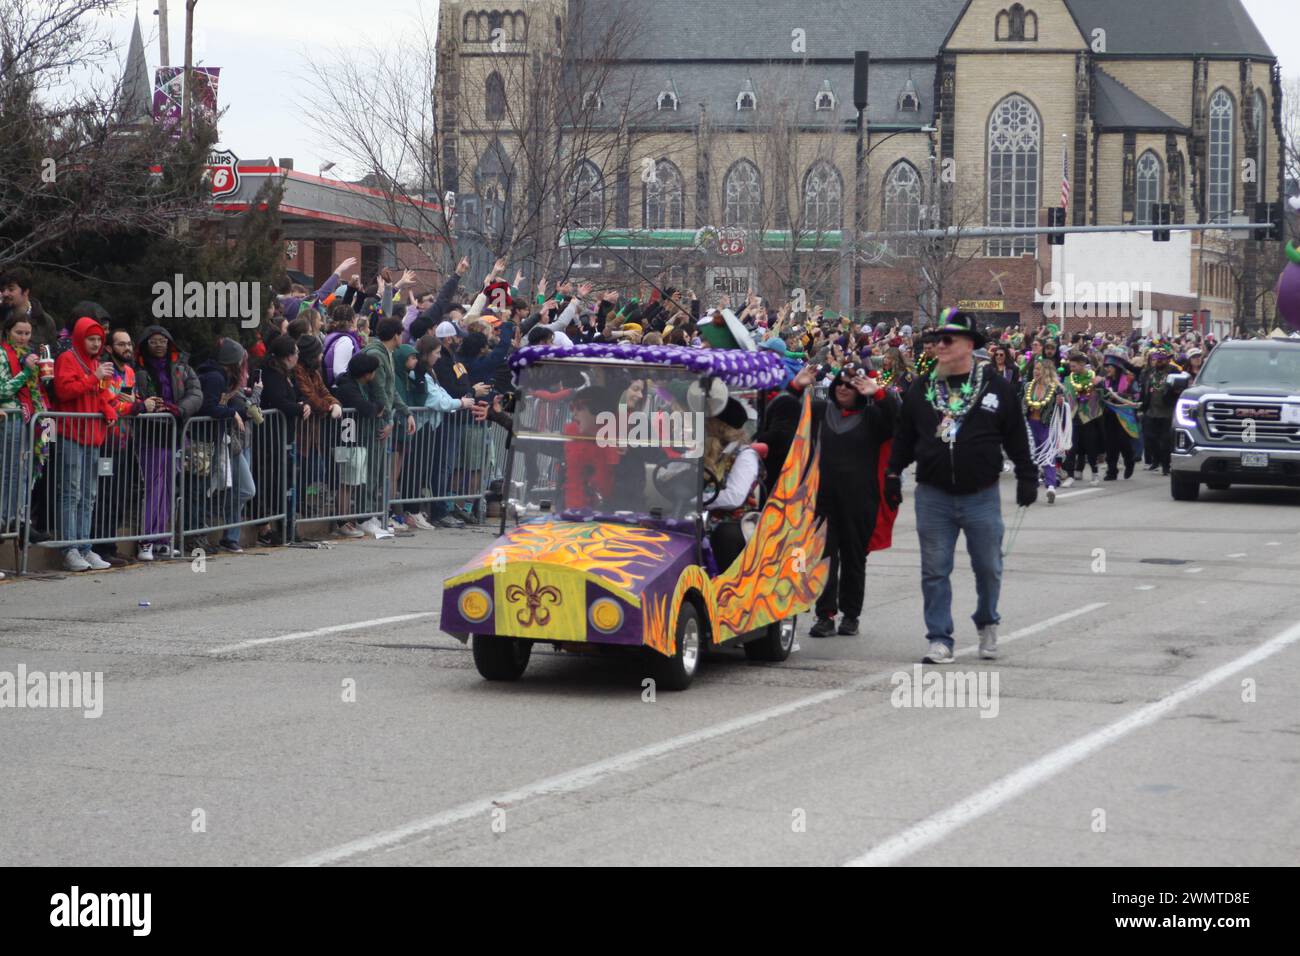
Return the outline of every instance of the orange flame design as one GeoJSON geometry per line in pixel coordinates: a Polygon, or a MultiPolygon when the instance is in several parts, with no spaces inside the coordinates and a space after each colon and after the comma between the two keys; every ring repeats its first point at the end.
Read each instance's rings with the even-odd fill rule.
{"type": "Polygon", "coordinates": [[[829,559],[822,559],[828,529],[816,521],[815,509],[820,480],[817,452],[804,475],[812,447],[811,394],[806,391],[797,431],[775,487],[761,514],[758,528],[735,564],[712,582],[715,593],[715,640],[720,642],[755,631],[809,609],[826,586],[829,575],[829,559]]]}
{"type": "Polygon", "coordinates": [[[667,545],[672,540],[667,533],[633,526],[549,522],[519,526],[512,530],[507,541],[501,542],[480,559],[480,567],[491,567],[494,562],[539,562],[562,565],[577,571],[596,574],[614,586],[629,591],[667,559],[667,545]],[[637,565],[641,565],[645,570],[637,574],[637,565]]]}

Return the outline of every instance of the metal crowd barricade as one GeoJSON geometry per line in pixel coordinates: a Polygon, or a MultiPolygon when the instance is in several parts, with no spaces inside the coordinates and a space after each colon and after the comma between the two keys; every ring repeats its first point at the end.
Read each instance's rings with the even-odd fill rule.
{"type": "Polygon", "coordinates": [[[483,498],[493,482],[501,479],[504,471],[506,430],[490,421],[475,422],[472,411],[464,409],[448,413],[439,413],[427,408],[411,409],[417,423],[415,436],[394,433],[391,443],[392,475],[388,503],[406,506],[408,510],[422,510],[418,506],[436,501],[475,501],[483,498]]]}
{"type": "Polygon", "coordinates": [[[30,488],[31,520],[24,525],[20,573],[27,573],[33,526],[50,537],[37,546],[61,550],[129,541],[173,545],[177,528],[176,489],[176,421],[170,414],[149,414],[125,417],[108,426],[101,414],[44,412],[34,415],[27,430],[28,449],[43,451],[42,494],[35,494],[35,481],[30,488]],[[107,429],[102,445],[93,445],[93,426],[107,429]]]}
{"type": "Polygon", "coordinates": [[[283,417],[277,410],[264,410],[261,425],[241,418],[243,429],[236,426],[234,418],[192,417],[181,428],[179,451],[179,498],[183,537],[287,521],[286,477],[290,474],[291,461],[283,417]]]}
{"type": "Polygon", "coordinates": [[[363,521],[372,517],[383,520],[387,512],[390,457],[387,452],[388,442],[379,438],[383,423],[381,419],[365,417],[353,409],[344,409],[340,419],[314,417],[299,425],[296,447],[298,462],[291,513],[294,525],[327,522],[363,521]]]}
{"type": "Polygon", "coordinates": [[[14,560],[12,570],[17,570],[20,562],[18,553],[22,528],[28,521],[31,485],[33,477],[30,432],[20,407],[12,406],[0,410],[4,416],[0,421],[0,543],[13,542],[14,560]]]}

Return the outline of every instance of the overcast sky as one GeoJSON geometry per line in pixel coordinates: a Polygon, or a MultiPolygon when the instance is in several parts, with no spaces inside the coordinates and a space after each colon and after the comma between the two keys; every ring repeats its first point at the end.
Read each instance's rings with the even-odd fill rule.
{"type": "MultiPolygon", "coordinates": [[[[218,103],[225,112],[221,122],[222,144],[242,158],[294,157],[296,169],[313,173],[326,161],[340,160],[340,166],[332,174],[355,180],[366,172],[344,168],[339,156],[331,154],[327,138],[310,127],[294,106],[306,96],[309,74],[302,64],[304,56],[329,56],[344,48],[348,38],[360,35],[379,42],[391,41],[394,55],[402,56],[401,35],[421,15],[435,22],[439,0],[369,0],[361,5],[352,0],[311,0],[306,4],[285,0],[199,0],[195,12],[195,60],[198,65],[222,67],[218,103]]],[[[1300,75],[1300,32],[1296,20],[1298,0],[1243,0],[1288,75],[1300,75]]],[[[158,27],[154,0],[141,0],[138,7],[151,76],[159,62],[158,27]]],[[[172,65],[183,62],[184,0],[169,0],[172,65]]],[[[120,44],[123,59],[130,36],[133,7],[128,2],[105,28],[120,44]]]]}

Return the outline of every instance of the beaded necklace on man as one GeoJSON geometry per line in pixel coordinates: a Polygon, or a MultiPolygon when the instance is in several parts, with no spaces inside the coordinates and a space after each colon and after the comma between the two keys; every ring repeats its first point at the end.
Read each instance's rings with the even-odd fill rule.
{"type": "Polygon", "coordinates": [[[954,394],[950,389],[946,378],[940,376],[937,366],[929,375],[929,382],[925,396],[940,417],[940,423],[936,432],[937,437],[950,444],[956,441],[957,433],[983,388],[987,363],[977,363],[969,374],[966,381],[954,394]]]}
{"type": "Polygon", "coordinates": [[[1085,401],[1089,399],[1096,382],[1095,374],[1089,370],[1081,372],[1070,372],[1069,380],[1076,394],[1080,399],[1085,401]]]}
{"type": "Polygon", "coordinates": [[[924,378],[929,376],[934,370],[937,365],[937,356],[927,355],[922,355],[916,362],[916,368],[919,375],[924,378]]]}

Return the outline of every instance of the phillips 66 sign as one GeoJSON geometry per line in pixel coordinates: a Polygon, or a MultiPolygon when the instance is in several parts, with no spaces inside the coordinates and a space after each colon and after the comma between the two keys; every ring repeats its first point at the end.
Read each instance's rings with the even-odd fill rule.
{"type": "Polygon", "coordinates": [[[213,151],[208,154],[207,177],[211,186],[213,200],[234,196],[240,189],[240,178],[238,170],[238,159],[234,153],[227,149],[213,151]]]}

